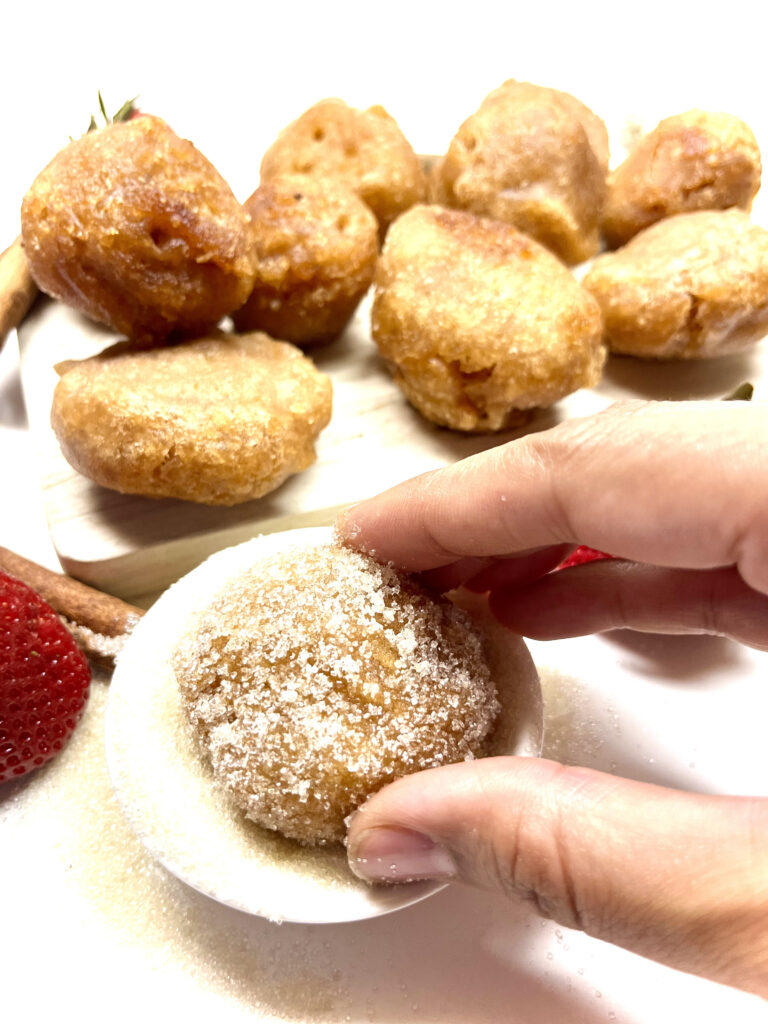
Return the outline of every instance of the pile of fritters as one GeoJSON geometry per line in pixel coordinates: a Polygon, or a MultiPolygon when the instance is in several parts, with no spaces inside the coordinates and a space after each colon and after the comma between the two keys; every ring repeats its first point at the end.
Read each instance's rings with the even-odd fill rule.
{"type": "Polygon", "coordinates": [[[128,338],[116,351],[62,369],[52,419],[66,457],[95,482],[123,492],[232,505],[262,495],[314,461],[314,440],[331,416],[330,382],[296,346],[307,348],[340,335],[373,281],[372,337],[404,396],[431,422],[460,431],[497,431],[519,424],[534,410],[599,380],[606,351],[656,358],[703,358],[743,349],[768,331],[768,234],[747,216],[761,180],[760,152],[751,130],[733,115],[695,110],[662,120],[611,173],[606,125],[587,106],[566,92],[510,80],[491,92],[459,128],[444,155],[430,162],[418,157],[393,118],[380,106],[360,111],[335,98],[319,102],[283,130],[261,159],[261,185],[241,204],[211,163],[160,119],[146,114],[90,132],[66,146],[36,178],[22,206],[22,236],[31,272],[41,289],[128,338]],[[568,267],[597,255],[602,244],[617,251],[598,255],[581,285],[568,267]],[[226,316],[239,334],[219,329],[226,316]]]}

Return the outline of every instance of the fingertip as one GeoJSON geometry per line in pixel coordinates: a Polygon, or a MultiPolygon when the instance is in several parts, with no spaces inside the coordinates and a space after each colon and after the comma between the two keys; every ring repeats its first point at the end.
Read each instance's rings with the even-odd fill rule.
{"type": "Polygon", "coordinates": [[[359,507],[360,503],[356,503],[342,510],[336,517],[333,528],[334,536],[335,540],[339,543],[351,547],[355,547],[361,533],[361,529],[355,517],[354,513],[359,507]]]}

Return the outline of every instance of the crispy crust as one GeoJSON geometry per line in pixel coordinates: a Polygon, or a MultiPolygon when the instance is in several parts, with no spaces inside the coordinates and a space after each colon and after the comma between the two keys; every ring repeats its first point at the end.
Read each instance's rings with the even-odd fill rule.
{"type": "Polygon", "coordinates": [[[760,151],[752,131],[744,122],[729,114],[694,110],[662,120],[655,129],[642,139],[624,162],[610,175],[603,219],[603,230],[607,243],[612,247],[623,245],[638,232],[664,218],[680,213],[735,207],[749,210],[760,185],[761,175],[760,151]]]}
{"type": "Polygon", "coordinates": [[[752,222],[744,212],[734,209],[680,214],[661,221],[635,236],[623,249],[599,257],[582,283],[601,305],[605,324],[605,339],[612,352],[659,358],[708,358],[746,349],[768,331],[768,232],[752,222]]]}
{"type": "Polygon", "coordinates": [[[331,340],[343,330],[372,281],[378,250],[378,225],[373,213],[352,191],[333,181],[313,181],[305,177],[287,177],[262,184],[245,203],[245,208],[252,220],[256,261],[256,280],[250,298],[233,317],[238,330],[263,330],[273,336],[301,345],[331,340]]]}
{"type": "Polygon", "coordinates": [[[552,89],[510,80],[488,95],[475,113],[464,121],[444,157],[430,173],[430,197],[432,201],[506,222],[531,235],[568,263],[577,263],[595,254],[599,244],[598,227],[603,203],[608,162],[608,136],[603,122],[575,97],[552,89]]]}
{"type": "Polygon", "coordinates": [[[232,505],[262,496],[315,461],[314,440],[331,417],[331,384],[297,348],[258,333],[239,336],[213,335],[173,347],[134,351],[118,346],[92,359],[62,364],[53,402],[52,424],[67,460],[80,472],[101,485],[122,492],[157,497],[170,497],[214,505],[232,505]]]}
{"type": "Polygon", "coordinates": [[[76,139],[61,151],[36,178],[22,204],[22,237],[31,273],[42,290],[116,330],[142,342],[162,339],[175,330],[201,332],[240,305],[250,292],[254,274],[249,218],[215,168],[189,142],[178,137],[159,117],[143,116],[130,122],[114,124],[76,139]]]}
{"type": "Polygon", "coordinates": [[[284,129],[262,158],[261,181],[267,181],[293,173],[339,181],[355,192],[375,213],[383,235],[390,223],[402,212],[426,197],[426,180],[420,161],[393,118],[380,105],[361,111],[350,107],[340,99],[330,98],[317,103],[284,129]]]}
{"type": "Polygon", "coordinates": [[[377,269],[371,333],[400,387],[414,406],[431,421],[463,431],[497,431],[524,420],[525,410],[548,405],[579,387],[597,384],[604,360],[599,307],[551,253],[509,225],[436,206],[416,206],[392,225],[377,269]]]}

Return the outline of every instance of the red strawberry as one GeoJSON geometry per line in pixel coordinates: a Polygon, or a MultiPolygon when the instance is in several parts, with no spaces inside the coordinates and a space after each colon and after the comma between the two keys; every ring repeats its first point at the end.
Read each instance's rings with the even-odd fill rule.
{"type": "Polygon", "coordinates": [[[578,547],[564,560],[556,567],[556,571],[598,560],[612,559],[614,556],[583,545],[578,547]]]}
{"type": "Polygon", "coordinates": [[[0,572],[0,783],[21,775],[45,763],[64,747],[82,714],[89,694],[90,670],[87,660],[61,622],[55,611],[24,583],[0,572]]]}

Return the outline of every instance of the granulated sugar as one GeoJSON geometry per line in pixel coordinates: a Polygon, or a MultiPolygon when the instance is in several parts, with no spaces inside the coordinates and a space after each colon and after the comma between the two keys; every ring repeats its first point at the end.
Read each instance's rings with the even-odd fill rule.
{"type": "Polygon", "coordinates": [[[593,699],[587,687],[575,677],[569,675],[551,666],[538,664],[538,668],[545,710],[545,723],[543,755],[564,764],[592,765],[599,756],[604,743],[604,727],[591,705],[593,699]]]}
{"type": "MultiPolygon", "coordinates": [[[[202,993],[226,997],[269,1020],[336,1021],[344,1017],[345,981],[322,938],[322,930],[293,927],[289,934],[268,922],[219,906],[176,879],[153,861],[130,829],[114,795],[107,770],[103,745],[104,717],[108,688],[96,679],[87,711],[66,750],[44,770],[5,789],[0,807],[0,826],[7,837],[16,837],[5,864],[9,870],[15,859],[28,867],[38,861],[44,876],[35,883],[34,895],[58,892],[61,900],[68,894],[80,918],[94,918],[104,926],[103,941],[142,956],[163,972],[188,974],[202,993]]],[[[28,913],[60,920],[44,894],[42,903],[28,913]]],[[[36,930],[53,930],[57,925],[40,922],[36,930]]]]}
{"type": "Polygon", "coordinates": [[[87,626],[69,619],[64,616],[60,616],[61,620],[77,642],[90,655],[94,654],[106,658],[115,658],[123,648],[127,634],[139,620],[138,616],[126,620],[126,632],[111,636],[96,632],[87,626]]]}
{"type": "Polygon", "coordinates": [[[249,817],[263,825],[308,843],[343,839],[345,817],[371,793],[392,779],[422,769],[475,757],[499,712],[481,637],[464,612],[418,588],[396,572],[348,549],[326,544],[311,550],[290,551],[263,561],[230,582],[180,641],[172,662],[188,711],[217,779],[249,817]]]}

